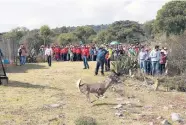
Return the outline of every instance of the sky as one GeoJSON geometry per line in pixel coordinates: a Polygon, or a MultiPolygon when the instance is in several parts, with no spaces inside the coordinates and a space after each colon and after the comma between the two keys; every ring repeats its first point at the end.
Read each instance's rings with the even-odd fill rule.
{"type": "Polygon", "coordinates": [[[169,0],[0,0],[0,32],[6,32],[14,28],[22,26],[31,29],[39,28],[43,25],[48,25],[52,28],[66,26],[75,26],[105,24],[110,24],[114,22],[120,20],[130,20],[137,21],[140,23],[144,23],[144,22],[155,18],[158,10],[169,0]]]}

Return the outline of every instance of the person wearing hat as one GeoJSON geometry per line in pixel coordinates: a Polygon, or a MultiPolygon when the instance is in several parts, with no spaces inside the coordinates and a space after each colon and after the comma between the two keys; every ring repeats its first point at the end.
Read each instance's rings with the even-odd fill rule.
{"type": "Polygon", "coordinates": [[[101,74],[104,75],[104,69],[105,57],[107,53],[107,51],[105,50],[103,45],[101,45],[98,51],[97,56],[96,62],[97,61],[95,72],[95,75],[98,75],[99,68],[101,65],[101,74]]]}

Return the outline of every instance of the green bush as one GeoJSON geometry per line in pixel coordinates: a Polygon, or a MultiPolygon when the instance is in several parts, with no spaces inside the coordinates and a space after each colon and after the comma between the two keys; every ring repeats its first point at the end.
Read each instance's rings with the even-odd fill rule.
{"type": "Polygon", "coordinates": [[[91,117],[83,116],[84,117],[80,117],[75,121],[75,125],[97,125],[97,124],[95,119],[91,117]]]}
{"type": "Polygon", "coordinates": [[[116,61],[112,62],[113,70],[113,71],[119,75],[125,74],[129,74],[129,70],[132,70],[133,71],[137,69],[138,67],[137,56],[135,56],[129,57],[128,55],[124,55],[119,57],[118,58],[116,61]]]}

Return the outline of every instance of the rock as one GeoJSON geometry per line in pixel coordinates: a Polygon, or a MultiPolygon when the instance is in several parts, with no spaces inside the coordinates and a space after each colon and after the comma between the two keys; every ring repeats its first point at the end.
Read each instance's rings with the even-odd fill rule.
{"type": "Polygon", "coordinates": [[[121,104],[116,105],[118,106],[112,107],[115,109],[119,109],[123,107],[121,104]]]}
{"type": "Polygon", "coordinates": [[[53,104],[49,105],[44,105],[44,108],[57,108],[61,107],[61,104],[53,104]]]}
{"type": "Polygon", "coordinates": [[[172,125],[167,121],[169,120],[165,120],[160,123],[163,125],[172,125]]]}
{"type": "Polygon", "coordinates": [[[173,105],[169,105],[169,106],[171,109],[175,107],[173,105]]]}
{"type": "Polygon", "coordinates": [[[115,100],[119,101],[123,101],[125,99],[121,98],[118,98],[115,100]]]}
{"type": "Polygon", "coordinates": [[[163,108],[164,110],[168,110],[169,108],[165,106],[163,108]]]}
{"type": "Polygon", "coordinates": [[[162,119],[162,116],[158,116],[160,117],[157,117],[157,120],[162,119]]]}
{"type": "Polygon", "coordinates": [[[182,120],[182,119],[178,113],[172,113],[171,115],[172,121],[176,122],[175,121],[181,122],[182,120]]]}
{"type": "Polygon", "coordinates": [[[116,112],[115,115],[119,117],[122,117],[124,115],[122,113],[118,112],[116,112]]]}
{"type": "Polygon", "coordinates": [[[154,125],[154,123],[152,122],[150,122],[149,125],[154,125]]]}

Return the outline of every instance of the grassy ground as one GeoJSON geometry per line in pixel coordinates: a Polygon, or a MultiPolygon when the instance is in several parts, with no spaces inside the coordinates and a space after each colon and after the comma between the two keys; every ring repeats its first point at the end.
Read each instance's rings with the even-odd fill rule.
{"type": "MultiPolygon", "coordinates": [[[[94,83],[105,79],[101,75],[94,77],[94,71],[95,63],[90,63],[91,68],[88,70],[83,70],[82,63],[60,62],[54,62],[51,68],[46,65],[48,64],[27,64],[26,66],[16,67],[7,70],[10,82],[7,86],[0,86],[0,125],[73,125],[75,120],[80,116],[90,116],[96,119],[100,125],[149,125],[149,122],[153,122],[158,125],[165,119],[170,119],[170,114],[173,112],[177,112],[181,114],[181,116],[185,118],[186,101],[186,97],[184,93],[180,93],[172,92],[173,93],[146,91],[148,89],[137,86],[139,84],[134,81],[129,80],[125,81],[126,86],[122,85],[118,87],[117,93],[110,90],[106,93],[107,98],[96,101],[93,106],[88,103],[85,96],[78,91],[75,83],[80,78],[87,83],[94,83]],[[116,110],[112,108],[119,103],[125,104],[122,110],[125,112],[122,118],[115,116],[116,110]],[[60,104],[60,106],[56,108],[48,107],[52,104],[60,104]],[[123,101],[118,102],[115,98],[123,98],[123,101]],[[163,116],[163,119],[156,120],[157,116],[163,116]],[[127,98],[132,97],[134,98],[127,98]]],[[[96,100],[95,96],[91,96],[91,100],[96,100]]]]}

